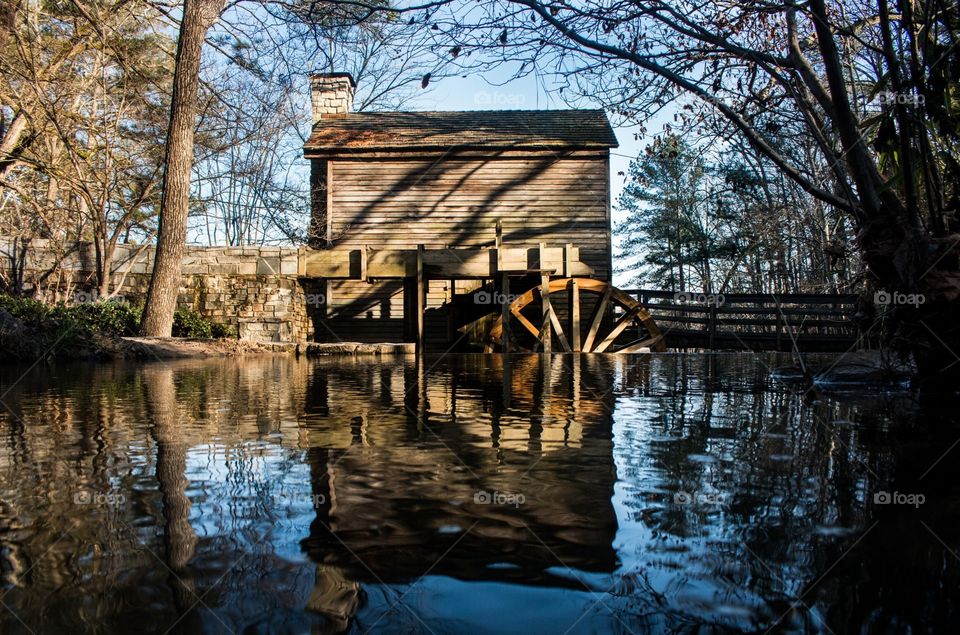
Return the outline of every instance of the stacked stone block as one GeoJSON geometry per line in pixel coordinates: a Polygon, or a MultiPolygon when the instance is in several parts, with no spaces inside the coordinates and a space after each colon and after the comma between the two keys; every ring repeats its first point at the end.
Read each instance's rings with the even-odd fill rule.
{"type": "MultiPolygon", "coordinates": [[[[182,265],[182,276],[177,306],[194,309],[213,322],[231,325],[245,340],[306,342],[312,339],[312,321],[308,318],[306,293],[298,277],[299,249],[286,247],[188,247],[182,265]]],[[[78,243],[63,249],[44,239],[34,239],[29,242],[23,262],[23,285],[26,292],[72,303],[97,300],[95,274],[95,252],[91,243],[78,243]]],[[[133,302],[144,300],[148,289],[154,256],[153,246],[118,245],[114,259],[112,294],[133,302]]],[[[0,255],[4,260],[3,272],[7,282],[13,277],[14,259],[23,247],[21,241],[0,237],[0,255]]]]}

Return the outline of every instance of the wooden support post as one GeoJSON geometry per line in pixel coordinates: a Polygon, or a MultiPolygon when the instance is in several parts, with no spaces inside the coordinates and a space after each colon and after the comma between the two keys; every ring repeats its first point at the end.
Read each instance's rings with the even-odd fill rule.
{"type": "Polygon", "coordinates": [[[711,304],[709,311],[709,322],[708,326],[709,330],[708,339],[708,346],[712,351],[714,348],[717,326],[717,309],[715,305],[711,304]]]}
{"type": "Polygon", "coordinates": [[[562,277],[572,277],[572,265],[573,243],[567,243],[563,250],[563,266],[562,277]]]}
{"type": "Polygon", "coordinates": [[[330,248],[333,244],[333,161],[327,160],[325,168],[326,172],[325,181],[325,195],[326,213],[324,233],[325,231],[325,247],[330,248]]]}
{"type": "Polygon", "coordinates": [[[571,347],[574,352],[581,352],[580,317],[580,309],[579,284],[575,279],[571,279],[569,283],[569,289],[570,303],[568,308],[569,312],[569,327],[571,342],[571,347]]]}
{"type": "Polygon", "coordinates": [[[368,268],[368,260],[367,262],[368,254],[368,246],[364,244],[361,246],[360,253],[360,279],[364,281],[364,282],[368,282],[368,276],[367,272],[368,268]]]}
{"type": "Polygon", "coordinates": [[[422,354],[424,347],[424,317],[426,293],[423,261],[424,249],[424,244],[419,244],[417,248],[417,265],[416,288],[416,340],[418,353],[422,354]]]}
{"type": "Polygon", "coordinates": [[[783,315],[780,309],[779,303],[777,303],[776,324],[776,350],[779,351],[783,350],[782,345],[783,319],[783,315]]]}
{"type": "Polygon", "coordinates": [[[497,274],[503,270],[503,247],[502,224],[501,220],[496,220],[496,229],[495,246],[497,253],[497,274]]]}
{"type": "Polygon", "coordinates": [[[510,304],[508,299],[510,294],[510,283],[508,273],[501,273],[501,306],[502,332],[501,336],[503,352],[509,352],[511,335],[510,330],[510,304]]]}
{"type": "Polygon", "coordinates": [[[501,282],[501,314],[502,330],[501,337],[502,347],[504,352],[509,352],[511,335],[510,332],[510,314],[508,298],[510,294],[510,286],[508,274],[503,272],[504,265],[503,250],[503,234],[502,221],[498,219],[496,222],[496,238],[495,242],[497,253],[497,273],[499,274],[501,282]]]}
{"type": "Polygon", "coordinates": [[[415,277],[404,277],[402,281],[403,289],[403,338],[405,342],[416,342],[415,326],[416,322],[415,315],[415,307],[416,281],[415,277]]]}
{"type": "Polygon", "coordinates": [[[455,319],[454,310],[456,298],[456,280],[451,278],[448,282],[449,286],[446,295],[447,321],[447,336],[448,344],[453,343],[455,336],[455,319]]]}
{"type": "Polygon", "coordinates": [[[542,321],[541,339],[544,353],[552,353],[552,331],[550,317],[550,310],[551,310],[549,289],[550,277],[549,273],[545,271],[546,255],[546,244],[541,242],[538,251],[538,268],[541,269],[541,287],[542,321]]]}
{"type": "Polygon", "coordinates": [[[543,272],[541,275],[541,282],[542,324],[542,337],[543,353],[552,353],[551,307],[550,302],[549,285],[550,277],[548,273],[543,272]]]}

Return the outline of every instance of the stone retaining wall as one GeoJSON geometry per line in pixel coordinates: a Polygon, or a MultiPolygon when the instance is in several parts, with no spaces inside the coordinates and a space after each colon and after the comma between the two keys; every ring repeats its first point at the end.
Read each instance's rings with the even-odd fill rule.
{"type": "MultiPolygon", "coordinates": [[[[188,247],[183,262],[178,307],[191,307],[212,321],[233,326],[242,340],[304,342],[312,339],[312,321],[308,318],[306,293],[298,277],[299,249],[290,247],[188,247]]],[[[96,279],[96,254],[92,243],[79,243],[63,248],[46,239],[31,239],[24,250],[24,241],[0,236],[0,256],[3,260],[2,281],[8,289],[21,279],[23,291],[53,300],[61,300],[71,303],[95,301],[99,298],[96,279]]],[[[118,245],[114,258],[111,294],[135,303],[145,298],[154,259],[153,246],[118,245]]]]}

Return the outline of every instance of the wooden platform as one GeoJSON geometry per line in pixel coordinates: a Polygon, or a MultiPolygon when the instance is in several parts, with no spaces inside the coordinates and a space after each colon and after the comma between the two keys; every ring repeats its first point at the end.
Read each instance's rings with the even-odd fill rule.
{"type": "Polygon", "coordinates": [[[440,249],[378,249],[370,247],[355,249],[304,250],[300,255],[299,270],[300,276],[311,278],[364,280],[416,278],[420,271],[426,279],[492,279],[502,274],[521,275],[544,271],[564,277],[589,276],[595,272],[591,267],[580,261],[580,248],[569,245],[562,247],[522,247],[483,249],[448,248],[440,249]]]}

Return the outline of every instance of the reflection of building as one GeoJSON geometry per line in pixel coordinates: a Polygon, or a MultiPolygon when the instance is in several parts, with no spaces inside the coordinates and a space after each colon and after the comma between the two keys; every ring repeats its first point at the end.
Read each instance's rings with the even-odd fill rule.
{"type": "MultiPolygon", "coordinates": [[[[381,403],[399,425],[390,425],[382,410],[370,412],[353,435],[354,443],[348,450],[312,447],[308,454],[314,493],[330,503],[320,507],[304,547],[315,561],[339,568],[348,578],[368,582],[393,582],[413,580],[427,572],[464,579],[513,580],[544,585],[580,585],[574,580],[547,572],[552,567],[611,573],[617,562],[612,546],[617,524],[610,501],[616,476],[612,456],[609,388],[612,371],[597,358],[521,357],[502,367],[502,357],[461,357],[443,372],[417,373],[417,367],[396,366],[369,379],[392,388],[381,403]],[[501,497],[502,504],[482,502],[485,497],[501,497]]],[[[327,373],[329,395],[339,394],[337,371],[327,373]]]]}

